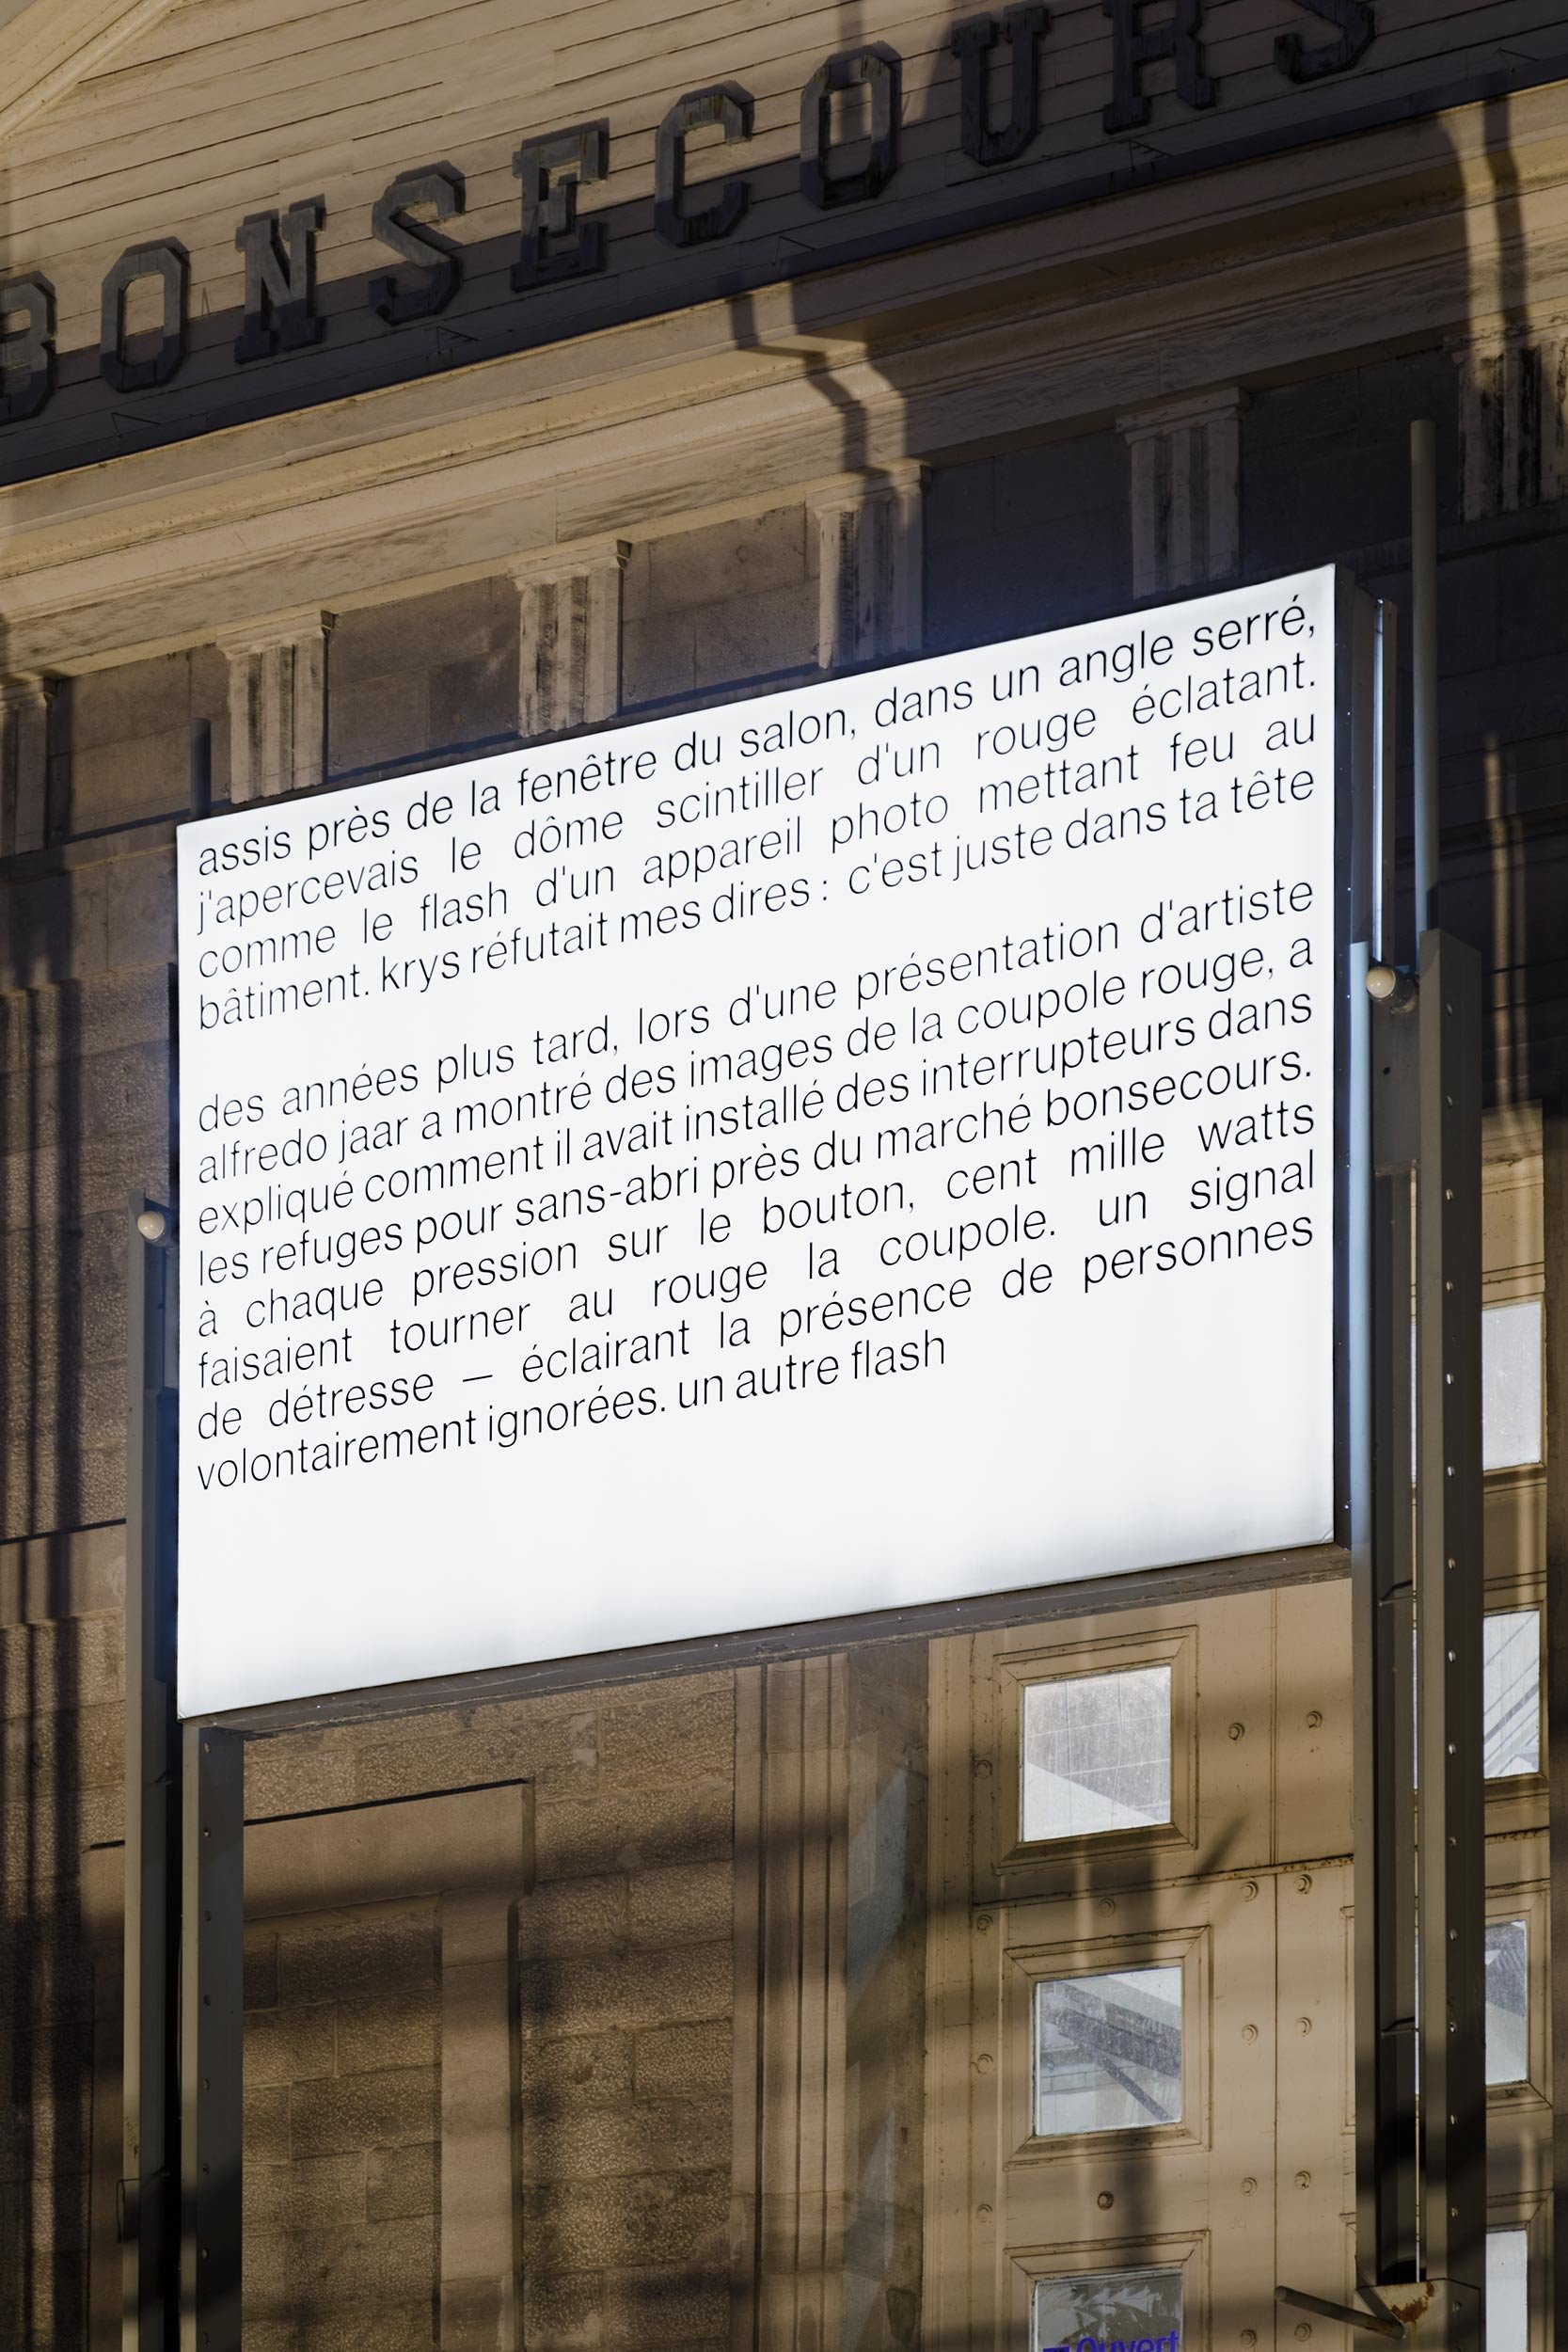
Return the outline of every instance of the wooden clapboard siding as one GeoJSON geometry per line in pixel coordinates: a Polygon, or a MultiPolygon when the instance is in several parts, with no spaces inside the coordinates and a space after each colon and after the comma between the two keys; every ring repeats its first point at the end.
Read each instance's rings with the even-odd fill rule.
{"type": "MultiPolygon", "coordinates": [[[[190,357],[176,384],[136,401],[119,438],[147,431],[150,405],[181,431],[199,425],[208,386],[225,421],[255,401],[328,398],[434,357],[481,357],[515,342],[610,324],[629,300],[639,310],[699,302],[726,276],[751,287],[867,235],[885,241],[930,233],[956,199],[1042,200],[1109,179],[1132,151],[1102,135],[1111,36],[1098,6],[1060,11],[1043,51],[1040,137],[1019,165],[984,174],[960,153],[950,16],[885,0],[855,9],[856,38],[890,40],[906,59],[900,171],[879,202],[821,215],[803,201],[794,176],[800,87],[818,61],[848,38],[834,6],[764,19],[744,0],[696,11],[632,12],[619,0],[534,23],[499,0],[432,8],[419,0],[351,0],[327,11],[247,0],[198,0],[166,18],[19,136],[8,172],[0,250],[9,266],[45,268],[57,282],[64,398],[80,408],[94,372],[101,275],[125,246],[179,233],[191,249],[196,314],[190,357]],[[518,196],[511,162],[519,135],[588,114],[610,117],[611,180],[582,194],[581,211],[608,217],[611,263],[602,280],[518,299],[511,292],[502,248],[515,233],[518,196]],[[473,255],[469,282],[441,327],[388,331],[365,310],[362,279],[388,259],[368,233],[371,207],[391,175],[442,154],[467,174],[468,213],[453,231],[473,255]],[[741,80],[756,99],[756,135],[743,151],[705,151],[692,183],[746,169],[753,199],[742,230],[721,250],[673,254],[651,231],[654,127],[681,90],[712,79],[741,80]],[[244,280],[232,231],[245,211],[321,193],[327,211],[318,249],[325,342],[305,357],[235,376],[229,313],[238,309],[244,280]]],[[[1143,149],[1198,159],[1214,143],[1288,132],[1317,110],[1416,92],[1437,52],[1450,79],[1481,67],[1500,41],[1546,40],[1557,20],[1546,0],[1381,0],[1379,40],[1366,61],[1337,87],[1292,90],[1273,67],[1273,38],[1289,22],[1313,41],[1324,28],[1277,0],[1213,0],[1203,29],[1221,103],[1198,117],[1165,96],[1143,149]]],[[[98,437],[87,417],[55,417],[61,450],[92,450],[118,411],[99,397],[98,437]]]]}
{"type": "MultiPolygon", "coordinates": [[[[141,649],[199,642],[215,627],[314,598],[349,607],[480,574],[531,548],[612,532],[639,537],[800,496],[800,485],[843,469],[1054,431],[1208,382],[1264,381],[1336,353],[1436,342],[1472,314],[1478,253],[1494,231],[1486,116],[1474,107],[1345,146],[1256,157],[1232,170],[1130,190],[1114,204],[1044,215],[729,300],[658,314],[606,336],[585,330],[520,357],[420,377],[356,399],[356,349],[319,348],[330,404],[238,426],[198,449],[132,447],[120,464],[0,488],[0,596],[12,662],[87,669],[141,649]]],[[[1514,101],[1509,112],[1534,303],[1555,309],[1568,296],[1568,163],[1559,95],[1540,89],[1514,101]]],[[[605,302],[612,286],[563,290],[605,302]]]]}
{"type": "MultiPolygon", "coordinates": [[[[461,236],[476,245],[506,232],[516,208],[510,159],[518,135],[590,110],[610,116],[615,170],[608,188],[584,192],[585,213],[647,194],[653,127],[681,90],[715,77],[743,81],[758,102],[758,133],[744,160],[755,168],[794,151],[800,89],[817,61],[845,40],[842,9],[830,7],[758,23],[753,7],[734,5],[650,18],[613,1],[535,25],[490,0],[430,10],[412,0],[364,0],[308,13],[254,0],[203,0],[179,11],[19,138],[3,239],[8,260],[89,278],[127,243],[183,232],[212,307],[240,281],[230,215],[300,194],[324,193],[328,214],[320,249],[324,275],[371,266],[368,206],[394,171],[425,159],[431,133],[470,176],[470,207],[461,236]],[[306,189],[288,177],[330,166],[329,185],[306,189]],[[463,105],[466,85],[483,92],[483,103],[463,105]]],[[[830,224],[781,194],[763,229],[760,206],[742,234],[845,231],[853,208],[886,229],[958,181],[1048,192],[1088,159],[1125,160],[1101,132],[1110,32],[1097,6],[1060,11],[1046,44],[1041,103],[1045,133],[1023,165],[984,177],[955,166],[957,67],[946,47],[952,18],[888,3],[856,8],[857,37],[889,40],[905,55],[906,109],[901,171],[878,206],[848,208],[830,224]]],[[[1256,110],[1278,121],[1419,71],[1421,60],[1470,31],[1482,43],[1546,29],[1554,19],[1536,1],[1382,0],[1380,37],[1369,57],[1337,90],[1285,87],[1272,65],[1272,38],[1289,21],[1315,40],[1314,22],[1275,0],[1216,0],[1204,29],[1221,105],[1195,120],[1172,99],[1150,139],[1170,154],[1243,133],[1256,110]]],[[[64,318],[95,326],[92,294],[61,289],[64,318]]],[[[714,175],[742,158],[710,159],[714,175]]]]}

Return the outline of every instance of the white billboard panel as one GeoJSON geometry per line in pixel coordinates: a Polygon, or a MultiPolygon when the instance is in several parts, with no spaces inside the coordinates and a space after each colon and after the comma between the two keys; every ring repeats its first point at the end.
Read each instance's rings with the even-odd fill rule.
{"type": "Polygon", "coordinates": [[[1335,576],[1323,570],[1172,607],[309,798],[253,804],[182,829],[179,858],[181,1254],[180,1704],[184,1713],[1323,1541],[1334,1521],[1335,576]]]}

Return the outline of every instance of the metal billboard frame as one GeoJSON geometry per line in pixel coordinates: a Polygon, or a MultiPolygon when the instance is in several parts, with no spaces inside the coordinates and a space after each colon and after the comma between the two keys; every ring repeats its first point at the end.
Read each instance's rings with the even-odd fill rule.
{"type": "MultiPolygon", "coordinates": [[[[1482,1811],[1480,1763],[1480,1181],[1479,958],[1421,924],[1418,980],[1396,970],[1393,936],[1393,612],[1339,570],[1335,585],[1335,1538],[1323,1546],[1150,1571],[275,1703],[181,1725],[174,1711],[177,1295],[173,1215],[139,1193],[131,1199],[127,1652],[126,2029],[122,2352],[238,2352],[240,2338],[244,1756],[246,1738],[615,1681],[1126,1606],[1350,1574],[1354,1623],[1356,2200],[1360,2311],[1289,2286],[1281,2297],[1388,2337],[1448,2287],[1439,2340],[1455,2352],[1480,2352],[1484,2288],[1484,2094],[1481,2052],[1482,1811]],[[1415,1920],[1419,1848],[1422,2014],[1452,2025],[1423,2079],[1444,2086],[1444,2124],[1418,2142],[1415,1920]],[[1419,1406],[1412,1463],[1408,1349],[1414,1248],[1418,1260],[1419,1406]],[[1420,1711],[1421,1781],[1437,1793],[1418,1824],[1409,1784],[1416,1687],[1436,1695],[1420,1711]],[[1418,1670],[1410,1647],[1416,1590],[1427,1597],[1418,1670]]],[[[1433,648],[1418,628],[1418,669],[1429,678],[1433,648]]],[[[1421,745],[1431,794],[1435,747],[1429,723],[1421,745]]]]}

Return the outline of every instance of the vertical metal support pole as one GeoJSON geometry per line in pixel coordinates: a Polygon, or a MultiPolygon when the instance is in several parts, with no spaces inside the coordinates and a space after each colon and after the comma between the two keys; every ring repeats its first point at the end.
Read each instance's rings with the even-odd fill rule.
{"type": "Polygon", "coordinates": [[[1482,1751],[1483,1586],[1480,1364],[1481,1257],[1480,959],[1453,937],[1429,931],[1422,937],[1418,1020],[1421,1086],[1418,1241],[1418,1295],[1417,1600],[1419,1678],[1418,1867],[1423,2264],[1436,2288],[1430,2338],[1444,2352],[1482,2352],[1484,2323],[1486,2181],[1484,2060],[1484,1790],[1482,1751]]]}
{"type": "MultiPolygon", "coordinates": [[[[1545,1678],[1545,1754],[1548,1775],[1549,1902],[1548,1949],[1558,1955],[1568,1953],[1568,1096],[1560,1094],[1543,1105],[1546,1508],[1545,1678]]],[[[1550,1969],[1549,2047],[1554,2055],[1552,2137],[1553,2182],[1568,2184],[1568,1969],[1560,1962],[1550,1969]]],[[[1568,2344],[1568,2195],[1560,2188],[1552,2201],[1546,2344],[1568,2344]]]]}
{"type": "Polygon", "coordinates": [[[1411,988],[1388,986],[1395,950],[1393,912],[1394,612],[1380,602],[1370,613],[1367,658],[1371,688],[1356,776],[1366,866],[1365,947],[1354,951],[1351,982],[1367,1019],[1366,1048],[1350,1065],[1354,1105],[1367,1131],[1352,1164],[1367,1170],[1363,1209],[1346,1223],[1360,1288],[1359,1392],[1353,1401],[1351,1439],[1366,1498],[1353,1530],[1356,2261],[1359,2281],[1371,2287],[1405,2284],[1419,2277],[1417,2090],[1414,1528],[1412,1435],[1413,1184],[1418,1146],[1418,1027],[1411,988]],[[1380,987],[1370,1001],[1365,993],[1369,961],[1379,969],[1380,987]]]}
{"type": "MultiPolygon", "coordinates": [[[[1374,1177],[1371,1228],[1373,1516],[1369,1561],[1358,1571],[1354,1704],[1356,1727],[1355,1962],[1358,2264],[1367,2283],[1386,2285],[1414,2280],[1419,2273],[1417,2153],[1416,1857],[1411,1389],[1412,1195],[1410,1168],[1394,1166],[1374,1177]]],[[[1374,1133],[1378,1091],[1414,1077],[1415,1015],[1380,1009],[1373,1029],[1379,1071],[1374,1083],[1374,1133]]]]}
{"type": "Polygon", "coordinates": [[[1392,910],[1396,833],[1395,817],[1396,755],[1397,608],[1381,598],[1376,604],[1373,628],[1370,767],[1371,771],[1370,878],[1370,951],[1373,963],[1391,967],[1398,960],[1392,910]]]}
{"type": "Polygon", "coordinates": [[[1410,426],[1411,502],[1414,834],[1416,938],[1436,924],[1439,872],[1435,428],[1430,421],[1418,421],[1410,426]]]}
{"type": "Polygon", "coordinates": [[[180,2352],[239,2352],[241,2312],[243,2047],[244,1736],[191,1724],[183,1730],[182,1928],[181,1960],[181,2170],[180,2352]]]}
{"type": "Polygon", "coordinates": [[[179,1772],[174,1683],[175,1459],[174,1262],[170,1214],[137,1192],[131,1196],[128,1240],[128,1437],[127,1454],[123,2133],[120,2192],[122,2211],[121,2352],[167,2352],[174,2325],[174,2099],[179,1772]]]}

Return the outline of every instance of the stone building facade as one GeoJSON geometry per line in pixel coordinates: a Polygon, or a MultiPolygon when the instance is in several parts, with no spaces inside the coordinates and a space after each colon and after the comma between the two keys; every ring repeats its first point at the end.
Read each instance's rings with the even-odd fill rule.
{"type": "MultiPolygon", "coordinates": [[[[0,22],[0,1116],[5,1424],[0,1446],[0,2345],[57,2352],[119,2341],[127,1192],[170,1193],[174,837],[185,816],[1033,630],[1329,560],[1408,601],[1407,423],[1433,417],[1440,449],[1443,917],[1485,957],[1488,1307],[1544,1306],[1549,1373],[1568,1334],[1568,509],[1562,451],[1568,267],[1568,87],[1550,14],[1526,0],[1450,9],[1402,0],[1012,10],[965,28],[888,5],[653,17],[606,0],[563,19],[504,0],[372,0],[310,12],[273,0],[25,0],[0,22]]],[[[1348,2338],[1275,2308],[1280,2279],[1349,2294],[1349,1611],[1342,1553],[1017,1597],[995,1612],[537,1675],[501,1697],[449,1688],[389,1718],[253,1728],[246,1771],[245,2335],[246,2352],[907,2351],[1024,2344],[1059,2279],[1179,2275],[1186,2336],[1214,2352],[1348,2338]],[[1089,1972],[1182,1970],[1182,2127],[1077,2142],[1066,2166],[1028,2121],[1035,1986],[1089,1972]],[[1020,1693],[1093,1676],[1166,1675],[1173,1781],[1157,1835],[1019,1845],[1020,1693]]],[[[1516,2067],[1491,2093],[1492,2206],[1535,2351],[1557,2340],[1551,2193],[1567,2095],[1551,2052],[1568,1980],[1547,1964],[1567,1799],[1554,1782],[1567,1551],[1560,1371],[1488,1479],[1488,1606],[1529,1651],[1507,1690],[1534,1721],[1489,1790],[1489,1906],[1522,1970],[1516,2067]]]]}

